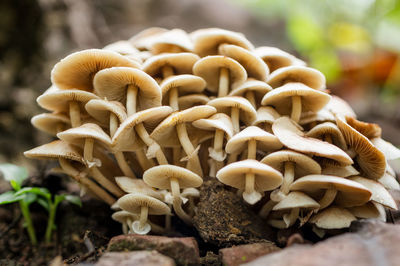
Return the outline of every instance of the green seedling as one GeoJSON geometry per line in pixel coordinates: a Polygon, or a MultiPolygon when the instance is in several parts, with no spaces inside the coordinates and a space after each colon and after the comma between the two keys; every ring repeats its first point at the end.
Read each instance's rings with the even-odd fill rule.
{"type": "Polygon", "coordinates": [[[0,164],[0,172],[2,172],[5,180],[9,181],[14,191],[8,191],[0,195],[0,205],[18,202],[19,203],[28,233],[32,245],[37,245],[37,239],[30,214],[29,205],[36,202],[42,206],[48,213],[48,219],[45,236],[46,243],[50,243],[53,230],[56,230],[55,221],[57,208],[60,203],[65,200],[76,205],[81,206],[81,202],[78,196],[60,194],[62,195],[52,195],[46,188],[36,187],[22,187],[22,182],[29,177],[26,169],[12,164],[0,164]]]}

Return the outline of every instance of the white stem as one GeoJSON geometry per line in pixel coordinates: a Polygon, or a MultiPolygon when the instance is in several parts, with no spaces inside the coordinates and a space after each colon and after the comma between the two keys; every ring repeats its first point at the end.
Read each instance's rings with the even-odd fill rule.
{"type": "Polygon", "coordinates": [[[257,141],[255,139],[251,139],[250,141],[249,139],[248,146],[248,159],[256,159],[256,154],[257,148],[256,150],[257,141]]]}
{"type": "Polygon", "coordinates": [[[81,125],[81,120],[79,103],[76,101],[70,101],[69,104],[69,112],[71,123],[71,125],[73,128],[78,127],[81,125]]]}
{"type": "Polygon", "coordinates": [[[148,214],[148,207],[146,206],[141,206],[141,210],[140,217],[139,222],[140,220],[140,228],[141,230],[144,229],[145,225],[147,224],[148,214]]]}
{"type": "Polygon", "coordinates": [[[179,110],[178,97],[178,88],[174,87],[170,89],[169,94],[169,104],[175,112],[179,110]]]}
{"type": "Polygon", "coordinates": [[[132,115],[132,114],[136,113],[137,107],[137,102],[138,88],[132,84],[129,84],[127,88],[126,103],[126,107],[128,116],[132,115]]]}
{"type": "Polygon", "coordinates": [[[173,206],[176,213],[186,224],[190,225],[192,224],[192,220],[190,216],[186,213],[184,211],[182,208],[182,201],[180,195],[180,187],[178,179],[174,178],[171,178],[170,181],[171,191],[173,198],[173,206]]]}
{"type": "Polygon", "coordinates": [[[223,67],[224,68],[220,68],[219,84],[218,97],[223,97],[228,95],[229,89],[229,71],[228,69],[223,67]]]}
{"type": "Polygon", "coordinates": [[[171,76],[175,73],[174,72],[171,66],[166,65],[162,67],[162,71],[163,79],[167,79],[166,78],[171,76]]]}
{"type": "MultiPolygon", "coordinates": [[[[151,138],[143,124],[144,123],[141,123],[137,125],[136,124],[135,129],[139,136],[145,144],[149,147],[156,144],[156,142],[151,138]]],[[[156,152],[156,158],[159,164],[168,164],[168,161],[165,155],[160,146],[158,146],[159,148],[156,152]]]]}
{"type": "Polygon", "coordinates": [[[199,158],[197,154],[192,154],[196,151],[192,144],[188,136],[185,123],[180,123],[176,126],[179,139],[179,140],[187,156],[189,156],[189,162],[191,162],[190,166],[191,165],[193,165],[193,169],[189,169],[202,177],[203,176],[202,169],[199,158]]]}
{"type": "Polygon", "coordinates": [[[130,167],[123,153],[124,152],[119,151],[117,152],[115,152],[114,155],[116,159],[118,165],[125,176],[130,177],[135,179],[137,178],[136,176],[130,167]]]}
{"type": "Polygon", "coordinates": [[[243,197],[246,202],[252,205],[259,201],[260,200],[262,196],[260,192],[256,191],[254,187],[255,183],[255,174],[251,173],[247,173],[245,177],[245,189],[243,193],[243,197]]]}
{"type": "Polygon", "coordinates": [[[301,96],[292,96],[292,108],[291,119],[295,121],[297,124],[299,121],[301,116],[302,108],[301,100],[301,96]]]}
{"type": "Polygon", "coordinates": [[[289,188],[292,183],[293,183],[294,179],[294,173],[295,163],[293,162],[289,162],[289,161],[284,163],[284,177],[282,185],[280,191],[286,195],[289,193],[289,188]]]}
{"type": "Polygon", "coordinates": [[[94,143],[94,139],[92,138],[85,138],[84,145],[84,159],[89,162],[92,162],[93,160],[93,155],[94,143]]]}
{"type": "Polygon", "coordinates": [[[334,188],[333,188],[326,190],[326,191],[324,195],[318,203],[320,204],[320,206],[319,210],[323,209],[327,207],[333,202],[336,197],[337,193],[337,190],[334,188]]]}
{"type": "Polygon", "coordinates": [[[256,100],[255,96],[254,91],[248,90],[245,95],[245,98],[252,104],[254,108],[257,108],[256,100]]]}
{"type": "Polygon", "coordinates": [[[150,168],[154,166],[156,166],[155,165],[152,159],[147,159],[146,155],[143,149],[139,149],[134,152],[138,161],[140,166],[141,166],[142,170],[145,171],[150,168]]]}
{"type": "Polygon", "coordinates": [[[233,127],[234,134],[235,134],[239,133],[240,129],[240,126],[239,113],[240,112],[239,108],[235,107],[232,107],[231,110],[231,116],[233,127]]]}
{"type": "Polygon", "coordinates": [[[265,204],[264,204],[260,211],[259,212],[259,216],[263,218],[267,218],[267,216],[268,216],[270,212],[277,203],[277,202],[270,200],[265,204]]]}
{"type": "Polygon", "coordinates": [[[105,177],[96,166],[93,167],[89,169],[90,173],[95,180],[102,186],[112,193],[114,195],[117,197],[120,197],[124,195],[125,194],[120,188],[105,177]]]}
{"type": "Polygon", "coordinates": [[[119,126],[119,120],[118,118],[114,113],[110,112],[109,125],[110,134],[111,138],[113,137],[119,126]]]}

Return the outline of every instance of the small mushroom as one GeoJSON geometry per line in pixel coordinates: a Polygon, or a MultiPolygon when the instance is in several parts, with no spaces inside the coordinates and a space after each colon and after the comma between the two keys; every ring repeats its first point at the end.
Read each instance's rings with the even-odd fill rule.
{"type": "Polygon", "coordinates": [[[386,222],[386,214],[384,206],[378,203],[371,201],[365,204],[360,206],[356,206],[348,208],[348,209],[355,217],[360,218],[368,219],[371,218],[378,219],[384,222],[386,222]]]}
{"type": "Polygon", "coordinates": [[[36,128],[42,131],[54,136],[58,133],[71,127],[69,117],[61,113],[41,113],[43,114],[35,115],[31,120],[31,124],[36,128]]]}
{"type": "Polygon", "coordinates": [[[343,208],[337,207],[333,207],[328,208],[321,212],[320,212],[309,219],[310,223],[315,224],[318,228],[323,229],[339,229],[346,228],[350,227],[351,222],[355,221],[356,217],[348,210],[343,208]]]}
{"type": "Polygon", "coordinates": [[[272,133],[272,125],[274,121],[280,117],[280,115],[273,107],[267,106],[263,106],[257,109],[257,113],[256,120],[255,120],[252,125],[257,126],[266,131],[270,133],[272,133]]]}
{"type": "Polygon", "coordinates": [[[258,56],[267,64],[269,68],[271,73],[276,70],[280,68],[295,65],[305,66],[306,65],[303,61],[288,53],[277,48],[273,47],[261,46],[263,47],[257,47],[254,51],[254,53],[258,56]]]}
{"type": "Polygon", "coordinates": [[[133,232],[133,230],[131,229],[133,221],[137,220],[139,219],[139,215],[135,213],[128,212],[128,211],[121,210],[112,214],[112,219],[122,224],[122,228],[123,234],[128,234],[129,232],[129,230],[133,232]]]}
{"type": "Polygon", "coordinates": [[[347,150],[347,145],[345,140],[341,132],[338,127],[334,124],[330,122],[324,122],[314,127],[309,131],[306,134],[306,136],[314,138],[317,138],[333,144],[337,146],[343,150],[347,150]]]}
{"type": "Polygon", "coordinates": [[[151,41],[150,49],[153,54],[169,53],[173,53],[192,52],[193,50],[193,45],[187,33],[180,29],[173,29],[160,34],[159,34],[153,38],[152,43],[151,41]]]}
{"type": "Polygon", "coordinates": [[[243,96],[252,104],[254,108],[259,108],[261,104],[261,101],[265,94],[271,91],[273,89],[265,82],[261,81],[250,78],[247,81],[232,90],[229,94],[229,96],[243,96]]]}
{"type": "Polygon", "coordinates": [[[162,200],[163,197],[160,192],[154,189],[148,185],[141,179],[133,179],[128,177],[122,176],[120,177],[115,177],[116,182],[120,188],[124,191],[128,193],[135,193],[144,194],[160,200],[162,200]]]}

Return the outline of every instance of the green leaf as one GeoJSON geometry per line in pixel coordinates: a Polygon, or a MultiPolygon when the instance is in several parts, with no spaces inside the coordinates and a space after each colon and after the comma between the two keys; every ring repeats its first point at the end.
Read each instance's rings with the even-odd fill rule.
{"type": "Polygon", "coordinates": [[[49,212],[50,211],[50,207],[48,201],[42,198],[38,198],[37,201],[37,203],[41,205],[44,209],[49,212]]]}
{"type": "Polygon", "coordinates": [[[57,207],[58,204],[66,199],[66,195],[62,194],[64,195],[56,195],[55,198],[54,203],[57,207]]]}
{"type": "Polygon", "coordinates": [[[0,172],[2,172],[4,179],[10,182],[13,180],[15,181],[13,187],[15,189],[14,185],[18,185],[19,189],[20,188],[23,181],[27,178],[28,178],[28,173],[26,168],[17,166],[13,164],[0,164],[0,172]]]}
{"type": "Polygon", "coordinates": [[[24,196],[22,200],[28,205],[29,205],[37,200],[37,198],[38,198],[36,194],[28,193],[22,195],[20,196],[24,196]]]}
{"type": "Polygon", "coordinates": [[[72,195],[66,195],[65,198],[67,201],[80,207],[82,207],[82,203],[80,199],[80,197],[72,195]]]}
{"type": "Polygon", "coordinates": [[[21,200],[25,197],[23,196],[17,196],[14,191],[7,191],[7,192],[0,194],[0,205],[2,205],[16,202],[21,200]]]}
{"type": "Polygon", "coordinates": [[[21,195],[27,193],[32,193],[43,197],[49,200],[51,200],[51,193],[47,190],[49,189],[44,188],[34,187],[26,187],[24,188],[23,188],[16,193],[16,195],[21,195]]]}

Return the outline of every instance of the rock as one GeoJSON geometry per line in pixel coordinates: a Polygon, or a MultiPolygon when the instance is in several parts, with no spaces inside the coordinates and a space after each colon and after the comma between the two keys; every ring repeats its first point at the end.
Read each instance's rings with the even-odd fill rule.
{"type": "Polygon", "coordinates": [[[219,251],[221,255],[222,259],[222,264],[228,266],[237,266],[246,262],[250,262],[259,257],[276,251],[281,250],[275,244],[269,243],[256,243],[252,244],[242,245],[222,249],[219,251]]]}
{"type": "Polygon", "coordinates": [[[211,251],[207,251],[206,256],[200,258],[200,265],[209,266],[218,266],[222,265],[220,256],[216,254],[211,251]]]}
{"type": "Polygon", "coordinates": [[[193,219],[194,225],[205,242],[221,247],[229,247],[235,245],[254,243],[264,241],[268,242],[274,240],[274,231],[255,213],[249,207],[236,193],[226,189],[225,186],[214,179],[204,182],[200,190],[200,199],[195,211],[195,215],[193,219]]]}
{"type": "Polygon", "coordinates": [[[192,237],[183,237],[179,238],[175,237],[169,237],[145,235],[136,235],[132,234],[130,235],[122,235],[114,237],[109,242],[107,250],[110,251],[118,251],[151,250],[155,250],[162,254],[174,259],[177,265],[198,265],[200,260],[198,246],[196,240],[192,237]]]}
{"type": "Polygon", "coordinates": [[[174,260],[157,252],[158,251],[142,251],[120,252],[108,252],[103,255],[95,265],[96,266],[116,266],[114,265],[123,266],[135,265],[148,266],[171,266],[175,265],[174,260]]]}
{"type": "Polygon", "coordinates": [[[244,265],[250,266],[261,265],[268,265],[281,266],[285,265],[308,266],[317,266],[322,265],[326,266],[343,265],[361,265],[369,266],[392,265],[399,265],[400,257],[398,250],[400,239],[400,225],[395,225],[387,224],[377,221],[364,221],[355,226],[354,225],[352,230],[356,230],[356,233],[348,233],[328,239],[312,246],[310,245],[296,245],[286,248],[279,252],[264,256],[244,265]]]}

